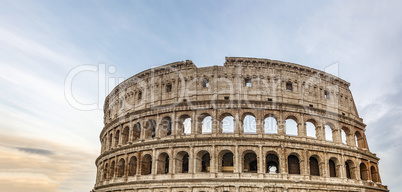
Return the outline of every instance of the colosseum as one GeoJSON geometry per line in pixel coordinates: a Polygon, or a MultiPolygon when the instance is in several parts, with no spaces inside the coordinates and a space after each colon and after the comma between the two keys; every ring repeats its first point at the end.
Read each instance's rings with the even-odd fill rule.
{"type": "Polygon", "coordinates": [[[297,64],[266,59],[231,57],[227,57],[223,66],[214,66],[198,68],[192,61],[181,61],[153,68],[139,73],[121,83],[107,96],[104,106],[104,127],[100,134],[101,150],[100,156],[96,159],[97,173],[96,182],[93,191],[100,192],[261,192],[322,192],[346,191],[363,192],[390,191],[382,184],[379,172],[379,159],[375,153],[370,152],[365,134],[366,126],[358,114],[348,82],[325,72],[297,64]]]}

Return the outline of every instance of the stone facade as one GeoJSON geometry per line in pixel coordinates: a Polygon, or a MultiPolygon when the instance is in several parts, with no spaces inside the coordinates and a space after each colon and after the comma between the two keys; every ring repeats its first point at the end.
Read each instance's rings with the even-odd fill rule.
{"type": "Polygon", "coordinates": [[[100,135],[102,147],[100,156],[96,159],[97,175],[94,191],[101,192],[123,191],[138,192],[142,191],[163,192],[257,192],[360,191],[388,191],[386,186],[382,185],[378,169],[379,158],[375,154],[370,152],[365,135],[365,125],[359,116],[349,87],[349,83],[337,77],[315,69],[291,63],[266,59],[227,57],[224,65],[198,68],[190,61],[177,62],[144,71],[122,82],[107,96],[104,107],[104,127],[100,135]]]}

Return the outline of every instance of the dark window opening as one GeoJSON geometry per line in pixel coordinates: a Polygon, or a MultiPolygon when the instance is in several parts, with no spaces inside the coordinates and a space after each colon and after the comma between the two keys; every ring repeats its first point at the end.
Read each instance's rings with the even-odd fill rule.
{"type": "Polygon", "coordinates": [[[207,87],[205,88],[209,87],[209,83],[208,79],[204,79],[203,82],[203,87],[207,87]]]}
{"type": "Polygon", "coordinates": [[[141,91],[139,92],[138,93],[137,99],[140,100],[142,99],[142,92],[141,91]]]}
{"type": "Polygon", "coordinates": [[[325,99],[329,99],[330,97],[330,93],[328,91],[324,91],[324,97],[325,99]]]}
{"type": "Polygon", "coordinates": [[[310,157],[309,162],[310,160],[309,164],[310,162],[310,175],[315,176],[320,176],[319,169],[319,165],[317,159],[313,157],[310,157]]]}
{"type": "Polygon", "coordinates": [[[286,90],[289,91],[293,91],[293,87],[291,82],[287,82],[286,85],[286,90]]]}
{"type": "Polygon", "coordinates": [[[230,97],[226,96],[225,95],[224,100],[229,100],[229,98],[230,97]]]}
{"type": "Polygon", "coordinates": [[[252,87],[252,83],[250,78],[246,78],[245,81],[245,86],[248,87],[252,87]]]}
{"type": "Polygon", "coordinates": [[[171,92],[172,90],[172,85],[171,84],[167,84],[166,87],[166,92],[171,92]]]}
{"type": "Polygon", "coordinates": [[[189,156],[187,153],[183,156],[182,165],[182,173],[188,173],[189,167],[189,156]]]}
{"type": "Polygon", "coordinates": [[[289,174],[300,174],[300,169],[299,160],[296,156],[292,155],[288,157],[288,170],[289,174]]]}
{"type": "Polygon", "coordinates": [[[333,160],[329,160],[329,167],[330,177],[336,177],[336,168],[335,164],[333,160]]]}
{"type": "Polygon", "coordinates": [[[351,171],[348,163],[346,161],[345,165],[346,173],[347,178],[350,179],[351,179],[351,171]]]}
{"type": "Polygon", "coordinates": [[[272,98],[268,98],[268,101],[272,102],[274,100],[272,98]]]}
{"type": "Polygon", "coordinates": [[[313,107],[313,104],[309,104],[309,107],[313,107]]]}

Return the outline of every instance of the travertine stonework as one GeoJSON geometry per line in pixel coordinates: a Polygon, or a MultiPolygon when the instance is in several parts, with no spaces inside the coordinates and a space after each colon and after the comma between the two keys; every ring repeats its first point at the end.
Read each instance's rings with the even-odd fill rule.
{"type": "Polygon", "coordinates": [[[296,64],[266,59],[227,57],[224,65],[198,68],[190,61],[177,62],[144,71],[122,82],[107,96],[104,107],[104,127],[100,135],[102,147],[100,156],[96,159],[97,175],[94,191],[99,192],[123,191],[184,192],[249,192],[264,191],[268,192],[347,191],[388,191],[386,186],[382,185],[378,169],[379,158],[369,150],[365,135],[365,125],[359,116],[347,81],[321,71],[296,64]]]}

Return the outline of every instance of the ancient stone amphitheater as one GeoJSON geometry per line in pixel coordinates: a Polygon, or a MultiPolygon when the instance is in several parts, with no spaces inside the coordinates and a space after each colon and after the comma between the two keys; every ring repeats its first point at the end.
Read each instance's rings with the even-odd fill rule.
{"type": "Polygon", "coordinates": [[[192,61],[177,62],[143,71],[119,84],[107,97],[104,106],[104,127],[100,135],[102,147],[100,156],[96,159],[97,175],[94,191],[101,192],[127,191],[178,192],[263,192],[358,191],[388,191],[387,187],[381,184],[378,165],[379,159],[375,154],[370,152],[365,135],[365,125],[358,114],[348,82],[322,71],[291,63],[266,59],[227,57],[224,66],[216,66],[197,68],[192,61]]]}

